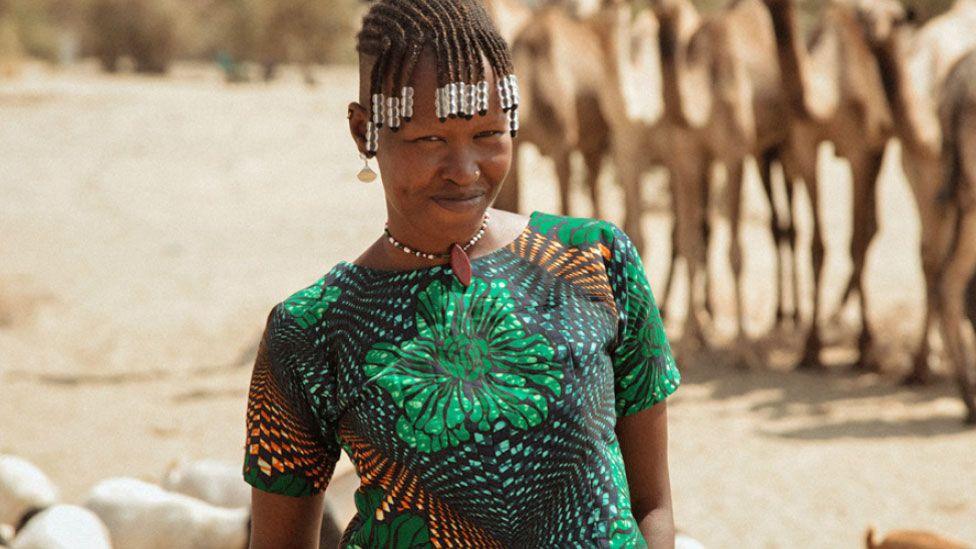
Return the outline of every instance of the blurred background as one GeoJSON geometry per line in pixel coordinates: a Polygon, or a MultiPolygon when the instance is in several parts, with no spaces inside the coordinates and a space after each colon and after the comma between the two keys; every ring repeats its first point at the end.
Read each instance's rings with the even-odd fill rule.
{"type": "MultiPolygon", "coordinates": [[[[9,77],[25,59],[39,60],[58,65],[70,65],[86,58],[97,58],[106,71],[131,70],[150,73],[165,72],[174,61],[215,61],[233,72],[233,63],[252,63],[269,72],[280,63],[345,64],[354,62],[354,37],[363,7],[359,0],[332,0],[316,2],[304,0],[3,0],[0,4],[0,59],[4,59],[4,71],[9,77]]],[[[912,8],[925,20],[946,10],[952,0],[902,0],[903,4],[912,8]]],[[[811,25],[824,4],[824,0],[800,0],[803,25],[811,25]]],[[[714,11],[725,5],[724,0],[695,0],[694,4],[704,12],[714,11]]],[[[595,0],[578,2],[584,12],[593,11],[595,0]]],[[[538,7],[544,0],[524,1],[527,6],[538,7]]],[[[636,0],[635,5],[647,5],[647,0],[636,0]]],[[[264,76],[268,72],[259,72],[250,77],[264,76]]]]}
{"type": "MultiPolygon", "coordinates": [[[[0,454],[19,456],[38,466],[57,489],[45,502],[82,503],[91,487],[104,478],[129,475],[176,490],[182,468],[208,459],[241,491],[246,391],[261,330],[270,307],[320,277],[339,260],[354,260],[382,231],[385,209],[381,184],[356,181],[361,164],[347,130],[346,105],[356,99],[355,34],[366,5],[356,0],[0,0],[0,454]]],[[[695,287],[672,269],[680,255],[671,243],[676,216],[674,167],[666,157],[682,155],[671,140],[640,175],[641,199],[628,202],[617,154],[609,150],[595,183],[586,183],[583,158],[572,149],[567,207],[551,155],[526,132],[519,156],[520,194],[514,208],[603,217],[624,226],[628,208],[637,208],[643,257],[677,354],[684,384],[669,401],[671,479],[677,527],[708,547],[864,547],[866,528],[923,530],[976,545],[975,430],[967,424],[954,367],[936,328],[925,327],[926,282],[920,250],[924,238],[922,205],[906,167],[898,107],[891,102],[890,66],[871,61],[887,115],[875,189],[877,229],[863,269],[867,311],[846,290],[855,268],[850,251],[857,215],[850,159],[837,152],[828,131],[811,146],[819,182],[819,230],[826,252],[818,285],[813,265],[814,215],[802,185],[785,201],[786,179],[777,170],[775,199],[765,193],[755,153],[742,153],[745,171],[737,233],[730,229],[726,172],[716,167],[711,202],[699,205],[710,229],[699,234],[710,282],[704,305],[689,299],[695,287]],[[779,277],[784,243],[770,231],[777,208],[793,220],[796,243],[793,302],[782,319],[779,277]],[[800,363],[819,286],[822,365],[808,369],[800,363]],[[742,319],[737,316],[736,283],[728,252],[735,233],[742,244],[742,319]],[[910,379],[921,342],[933,341],[924,379],[910,379]],[[865,314],[873,336],[870,366],[858,342],[865,314]],[[708,315],[703,335],[690,342],[688,317],[708,315]]],[[[960,59],[976,29],[973,0],[905,0],[914,66],[950,68],[945,51],[960,59]],[[946,35],[950,47],[927,50],[920,36],[946,35]],[[929,26],[954,13],[954,34],[929,26]]],[[[606,9],[597,2],[511,2],[505,9],[525,16],[506,38],[543,26],[542,10],[559,10],[564,35],[606,9]]],[[[344,455],[328,493],[328,516],[340,531],[352,516],[356,476],[344,455]]],[[[796,20],[804,42],[814,49],[836,1],[796,0],[796,20]]],[[[616,144],[640,132],[674,136],[659,89],[644,121],[614,128],[616,144]]],[[[850,1],[864,26],[862,53],[883,56],[871,0],[850,1]]],[[[640,17],[663,14],[669,0],[636,0],[630,4],[632,51],[640,50],[640,17]]],[[[701,0],[688,4],[706,21],[717,21],[750,1],[701,0]]],[[[811,122],[776,110],[774,126],[787,129],[811,122]]],[[[0,521],[9,537],[18,516],[0,503],[0,521]]],[[[964,337],[972,366],[972,330],[964,324],[964,337]]]]}

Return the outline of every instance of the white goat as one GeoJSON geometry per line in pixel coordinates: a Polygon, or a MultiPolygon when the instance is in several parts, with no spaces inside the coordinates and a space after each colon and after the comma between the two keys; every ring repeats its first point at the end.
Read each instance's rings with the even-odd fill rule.
{"type": "Polygon", "coordinates": [[[22,458],[11,455],[0,455],[0,525],[7,525],[17,527],[27,513],[39,511],[56,503],[59,499],[59,493],[57,489],[47,476],[33,464],[22,458]]]}
{"type": "Polygon", "coordinates": [[[250,513],[248,508],[231,509],[214,506],[192,497],[167,491],[153,484],[133,478],[111,478],[98,483],[86,496],[84,506],[95,512],[108,528],[115,546],[126,549],[166,549],[178,547],[189,549],[243,549],[249,545],[250,513]]]}
{"type": "Polygon", "coordinates": [[[194,497],[217,506],[233,508],[251,507],[251,487],[242,479],[241,467],[215,460],[206,459],[190,462],[181,457],[172,463],[164,474],[161,485],[164,489],[194,497]]]}
{"type": "Polygon", "coordinates": [[[704,549],[704,545],[695,539],[686,534],[681,532],[677,532],[675,540],[675,549],[704,549]]]}
{"type": "MultiPolygon", "coordinates": [[[[164,474],[161,484],[165,489],[200,499],[211,504],[226,507],[243,507],[250,508],[252,487],[243,480],[240,466],[216,460],[202,460],[190,462],[183,458],[178,458],[171,463],[164,474]]],[[[335,499],[345,495],[348,501],[352,501],[351,490],[337,492],[334,490],[326,493],[326,499],[323,511],[322,527],[320,531],[320,547],[337,547],[343,531],[342,525],[338,524],[335,517],[335,499]]],[[[355,470],[351,463],[346,459],[338,462],[333,479],[346,472],[354,474],[355,470]]]]}
{"type": "Polygon", "coordinates": [[[112,546],[107,528],[97,516],[87,509],[73,505],[57,504],[46,509],[31,518],[9,544],[10,549],[111,549],[112,546]]]}

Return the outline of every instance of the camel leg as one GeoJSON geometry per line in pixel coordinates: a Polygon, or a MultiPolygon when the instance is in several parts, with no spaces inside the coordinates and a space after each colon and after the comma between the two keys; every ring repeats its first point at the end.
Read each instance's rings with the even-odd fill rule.
{"type": "MultiPolygon", "coordinates": [[[[903,385],[924,385],[930,382],[931,374],[929,362],[931,351],[930,341],[933,336],[933,328],[939,327],[940,303],[938,284],[953,236],[954,226],[944,218],[946,214],[940,214],[933,209],[933,203],[923,201],[918,204],[921,234],[919,251],[925,286],[925,310],[920,340],[914,354],[910,373],[901,380],[903,385]]],[[[910,166],[904,166],[917,181],[940,181],[942,177],[942,166],[938,163],[916,162],[910,166]],[[913,173],[909,168],[915,169],[913,173]]]]}
{"type": "Polygon", "coordinates": [[[705,273],[705,242],[702,234],[703,220],[705,216],[704,205],[700,202],[703,195],[700,185],[707,184],[708,176],[708,163],[702,155],[688,155],[687,159],[683,161],[684,167],[682,171],[686,175],[679,180],[681,188],[678,194],[678,240],[679,252],[685,259],[688,276],[688,305],[683,336],[686,342],[694,348],[704,343],[704,335],[699,315],[704,301],[702,293],[704,287],[702,278],[705,273]]]}
{"type": "Polygon", "coordinates": [[[790,278],[792,297],[792,321],[794,326],[798,326],[800,322],[799,261],[796,251],[798,246],[798,237],[795,226],[794,207],[794,195],[795,187],[794,182],[801,178],[797,170],[780,156],[780,163],[782,171],[787,210],[787,216],[785,220],[785,228],[781,230],[782,240],[787,246],[787,259],[791,268],[790,278]]]}
{"type": "Polygon", "coordinates": [[[708,262],[711,230],[709,214],[710,197],[711,167],[711,161],[704,163],[703,172],[700,176],[700,185],[698,189],[700,196],[698,200],[701,210],[701,216],[700,221],[701,249],[700,253],[702,258],[700,266],[703,281],[702,300],[703,309],[707,314],[709,318],[713,318],[713,312],[711,298],[711,279],[709,275],[708,262]]]}
{"type": "MultiPolygon", "coordinates": [[[[927,385],[931,379],[931,370],[928,360],[931,352],[930,339],[932,323],[937,317],[935,313],[936,308],[934,303],[927,303],[922,326],[920,342],[913,355],[912,362],[912,368],[909,374],[902,378],[901,384],[909,386],[920,385],[927,385]]],[[[933,300],[932,292],[927,292],[929,295],[927,301],[933,300]]]]}
{"type": "Polygon", "coordinates": [[[804,179],[810,200],[813,221],[812,236],[813,289],[812,294],[813,304],[809,331],[804,347],[802,357],[798,366],[805,369],[822,369],[823,365],[819,357],[822,344],[820,333],[820,288],[825,260],[825,248],[823,242],[821,220],[819,209],[819,178],[817,174],[816,155],[813,155],[812,161],[806,167],[804,179]]]}
{"type": "MultiPolygon", "coordinates": [[[[970,278],[970,280],[966,292],[965,303],[966,315],[969,319],[973,335],[976,336],[976,274],[970,278]]],[[[973,386],[973,391],[976,392],[976,382],[973,386]]]]}
{"type": "Polygon", "coordinates": [[[499,209],[517,213],[519,212],[519,159],[520,157],[519,152],[521,147],[517,138],[516,139],[513,148],[512,160],[509,172],[502,185],[493,203],[493,207],[499,209]]]}
{"type": "Polygon", "coordinates": [[[623,230],[628,236],[640,255],[645,256],[646,252],[641,224],[643,205],[639,183],[640,175],[639,160],[641,156],[641,151],[637,150],[637,144],[633,136],[636,132],[634,128],[625,126],[613,128],[613,146],[615,167],[618,179],[624,191],[624,213],[623,230]]]}
{"type": "Polygon", "coordinates": [[[562,215],[570,215],[570,198],[572,178],[571,161],[572,150],[561,151],[553,156],[559,191],[559,210],[562,215]]]}
{"type": "MultiPolygon", "coordinates": [[[[854,189],[853,198],[853,228],[850,246],[853,268],[847,292],[857,291],[859,299],[861,318],[861,330],[858,341],[859,358],[854,367],[863,370],[880,371],[880,365],[875,357],[870,356],[873,344],[871,331],[868,321],[867,299],[865,293],[864,268],[869,247],[878,230],[877,221],[876,186],[884,155],[884,147],[879,151],[872,151],[867,155],[851,160],[852,177],[854,189]]],[[[846,299],[841,301],[842,307],[846,299]]]]}
{"type": "Polygon", "coordinates": [[[783,259],[781,251],[783,238],[786,234],[782,230],[778,212],[775,203],[772,176],[772,162],[776,154],[776,150],[767,150],[758,159],[760,177],[770,208],[771,215],[770,220],[770,232],[773,236],[776,259],[775,264],[776,310],[775,322],[776,326],[781,325],[785,316],[784,305],[785,297],[783,279],[783,259]]]}
{"type": "Polygon", "coordinates": [[[964,216],[958,224],[959,230],[956,241],[956,247],[949,259],[939,285],[940,299],[940,314],[943,336],[949,356],[954,366],[958,388],[967,411],[966,424],[976,424],[976,401],[973,394],[973,383],[970,378],[968,361],[961,330],[964,318],[965,291],[970,280],[976,272],[976,210],[959,214],[964,216]]]}
{"type": "Polygon", "coordinates": [[[743,295],[744,282],[742,278],[743,261],[742,254],[742,247],[739,237],[740,222],[743,205],[741,195],[744,182],[744,170],[743,161],[730,163],[728,170],[727,192],[730,235],[729,257],[732,270],[735,290],[736,312],[736,332],[735,337],[736,359],[736,366],[743,369],[761,366],[752,351],[752,346],[745,334],[744,328],[747,317],[743,295]]]}
{"type": "Polygon", "coordinates": [[[678,143],[684,150],[668,159],[668,166],[671,182],[674,216],[673,227],[674,249],[673,256],[684,257],[687,274],[688,284],[687,308],[681,340],[676,351],[679,355],[696,351],[704,339],[698,317],[696,303],[697,276],[700,265],[698,258],[701,247],[699,206],[697,202],[700,197],[697,187],[701,179],[700,175],[701,167],[698,162],[701,158],[694,147],[684,143],[678,143]]]}
{"type": "Polygon", "coordinates": [[[592,217],[598,219],[602,219],[602,212],[599,189],[598,183],[605,151],[601,148],[596,148],[582,151],[585,167],[586,165],[586,184],[589,189],[592,207],[592,217]]]}
{"type": "Polygon", "coordinates": [[[926,295],[925,311],[922,326],[921,338],[913,357],[913,363],[911,372],[901,380],[901,384],[910,386],[917,385],[925,385],[929,383],[931,375],[928,359],[931,351],[930,344],[930,333],[933,322],[938,316],[939,302],[937,287],[939,270],[941,266],[935,258],[930,257],[931,254],[923,250],[922,257],[923,276],[925,281],[926,295]]]}
{"type": "Polygon", "coordinates": [[[974,333],[976,333],[976,274],[970,279],[966,293],[966,313],[973,327],[974,333]]]}
{"type": "Polygon", "coordinates": [[[674,198],[672,198],[672,216],[671,239],[671,251],[666,282],[659,306],[659,311],[662,319],[666,319],[667,315],[666,311],[669,307],[667,306],[668,300],[671,294],[672,286],[674,280],[679,248],[677,227],[678,223],[677,219],[678,215],[675,206],[674,198]]]}

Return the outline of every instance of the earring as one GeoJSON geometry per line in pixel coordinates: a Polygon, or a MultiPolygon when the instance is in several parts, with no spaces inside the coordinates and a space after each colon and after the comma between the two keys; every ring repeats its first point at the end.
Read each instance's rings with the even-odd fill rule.
{"type": "Polygon", "coordinates": [[[363,168],[358,172],[357,177],[359,180],[366,183],[374,181],[376,178],[376,173],[369,167],[367,158],[364,154],[360,153],[360,158],[363,160],[364,164],[363,168]]]}

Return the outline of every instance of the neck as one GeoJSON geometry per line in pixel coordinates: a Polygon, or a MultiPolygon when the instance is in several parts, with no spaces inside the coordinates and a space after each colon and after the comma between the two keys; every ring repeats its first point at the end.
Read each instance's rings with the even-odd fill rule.
{"type": "MultiPolygon", "coordinates": [[[[449,254],[454,243],[464,247],[477,235],[483,224],[487,211],[451,227],[433,226],[428,223],[417,223],[406,217],[390,211],[387,226],[390,234],[397,241],[411,250],[436,254],[449,254]]],[[[444,262],[443,258],[432,259],[417,256],[395,246],[384,233],[382,238],[386,255],[398,262],[405,259],[420,264],[429,264],[433,262],[444,262]]],[[[469,254],[479,247],[483,237],[465,251],[469,254]]],[[[489,223],[484,230],[487,234],[493,224],[489,223]]]]}

